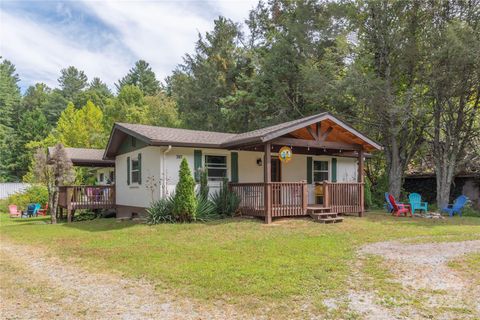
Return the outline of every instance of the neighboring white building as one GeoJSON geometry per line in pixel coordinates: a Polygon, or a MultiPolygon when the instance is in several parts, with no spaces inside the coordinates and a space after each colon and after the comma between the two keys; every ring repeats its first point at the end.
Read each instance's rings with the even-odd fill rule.
{"type": "MultiPolygon", "coordinates": [[[[113,129],[103,159],[115,161],[116,183],[116,199],[117,217],[124,218],[142,214],[152,201],[172,194],[178,181],[178,173],[181,160],[186,158],[198,181],[197,170],[204,167],[208,172],[210,191],[216,191],[225,176],[234,183],[255,187],[254,183],[275,182],[306,182],[308,193],[305,197],[309,204],[319,203],[315,186],[325,181],[340,183],[348,182],[357,187],[363,182],[363,161],[365,153],[381,149],[378,144],[328,113],[320,114],[262,129],[240,134],[236,134],[168,128],[134,124],[116,123],[113,129]],[[278,157],[278,152],[281,147],[291,147],[292,156],[289,162],[282,162],[278,157]]],[[[275,201],[279,201],[280,195],[274,194],[275,201]]],[[[286,199],[291,195],[282,194],[282,198],[286,199]]],[[[358,188],[359,192],[363,195],[363,188],[358,188]]]]}
{"type": "MultiPolygon", "coordinates": [[[[111,160],[107,160],[103,159],[104,149],[75,148],[66,147],[65,150],[68,158],[70,159],[74,166],[84,167],[88,167],[92,168],[95,172],[96,180],[96,185],[107,185],[114,184],[115,180],[115,161],[111,160]]],[[[54,151],[54,147],[48,147],[48,155],[51,156],[54,151]]]]}

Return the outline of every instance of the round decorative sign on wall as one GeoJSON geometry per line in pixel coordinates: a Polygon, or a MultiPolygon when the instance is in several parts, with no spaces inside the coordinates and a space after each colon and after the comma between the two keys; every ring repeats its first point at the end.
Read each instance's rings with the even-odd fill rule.
{"type": "Polygon", "coordinates": [[[291,160],[292,156],[292,151],[290,147],[284,146],[279,150],[278,156],[279,160],[284,163],[288,163],[291,160]]]}

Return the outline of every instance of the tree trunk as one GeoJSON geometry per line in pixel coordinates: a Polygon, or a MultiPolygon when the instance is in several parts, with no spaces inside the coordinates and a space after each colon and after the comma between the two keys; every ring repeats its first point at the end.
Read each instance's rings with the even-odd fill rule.
{"type": "Polygon", "coordinates": [[[50,204],[49,204],[51,212],[51,222],[52,224],[56,224],[57,222],[56,215],[58,204],[58,196],[59,198],[58,190],[54,190],[50,198],[50,204]]]}
{"type": "Polygon", "coordinates": [[[397,201],[400,197],[401,190],[404,172],[404,165],[400,156],[400,152],[398,146],[398,144],[395,137],[392,136],[390,139],[390,146],[385,150],[387,162],[388,187],[388,191],[397,201]]]}

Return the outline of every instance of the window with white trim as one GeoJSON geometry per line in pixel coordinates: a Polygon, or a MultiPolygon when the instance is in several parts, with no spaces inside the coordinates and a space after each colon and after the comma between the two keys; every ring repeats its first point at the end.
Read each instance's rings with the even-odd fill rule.
{"type": "Polygon", "coordinates": [[[314,161],[313,164],[313,181],[316,182],[322,182],[326,180],[329,180],[329,162],[327,161],[314,161]]]}
{"type": "Polygon", "coordinates": [[[134,183],[139,183],[139,179],[140,171],[138,158],[131,160],[131,182],[134,183]]]}
{"type": "Polygon", "coordinates": [[[209,180],[216,181],[220,181],[224,179],[227,175],[227,158],[226,156],[216,155],[205,155],[205,167],[207,171],[208,177],[209,180]]]}

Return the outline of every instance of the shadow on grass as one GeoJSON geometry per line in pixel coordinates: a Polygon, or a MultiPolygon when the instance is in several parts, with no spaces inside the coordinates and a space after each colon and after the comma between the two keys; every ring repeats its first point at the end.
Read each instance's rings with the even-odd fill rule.
{"type": "Polygon", "coordinates": [[[91,220],[83,221],[75,221],[70,223],[62,222],[62,226],[64,227],[82,230],[82,231],[95,232],[101,232],[124,229],[132,227],[143,223],[141,222],[133,221],[129,220],[125,221],[126,220],[118,220],[114,218],[100,218],[91,220]]]}

